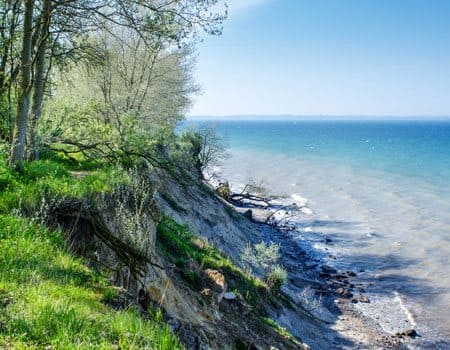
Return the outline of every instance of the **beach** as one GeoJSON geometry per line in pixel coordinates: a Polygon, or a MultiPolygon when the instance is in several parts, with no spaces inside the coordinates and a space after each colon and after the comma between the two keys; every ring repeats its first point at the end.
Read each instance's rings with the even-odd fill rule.
{"type": "MultiPolygon", "coordinates": [[[[340,164],[318,157],[293,157],[288,153],[274,152],[268,142],[261,142],[267,149],[263,151],[234,138],[231,142],[231,156],[223,165],[220,176],[228,180],[235,190],[250,180],[263,182],[272,194],[282,195],[285,205],[296,204],[297,212],[278,212],[273,217],[277,226],[285,226],[285,233],[275,239],[283,246],[283,242],[296,242],[299,256],[307,254],[307,270],[322,273],[321,266],[328,266],[337,270],[337,275],[350,273],[348,284],[353,285],[352,294],[370,302],[351,302],[342,304],[380,334],[395,337],[409,330],[417,331],[418,336],[407,342],[410,348],[445,348],[449,346],[450,333],[448,313],[450,302],[449,285],[450,277],[447,270],[449,248],[448,213],[450,202],[447,188],[439,186],[437,181],[425,181],[418,176],[407,176],[400,172],[387,172],[383,169],[362,169],[344,162],[340,164]]],[[[292,244],[288,243],[287,266],[295,263],[295,252],[292,244]]],[[[336,317],[332,317],[334,326],[346,329],[346,325],[340,326],[336,317]]],[[[294,292],[300,295],[307,285],[305,284],[294,292]]],[[[317,315],[326,318],[325,309],[316,308],[324,315],[317,315]]],[[[297,282],[307,278],[297,276],[297,282]]],[[[337,281],[331,277],[331,284],[343,281],[337,281]]],[[[340,304],[336,294],[333,301],[340,304]]],[[[265,239],[272,240],[269,233],[265,239]]]]}

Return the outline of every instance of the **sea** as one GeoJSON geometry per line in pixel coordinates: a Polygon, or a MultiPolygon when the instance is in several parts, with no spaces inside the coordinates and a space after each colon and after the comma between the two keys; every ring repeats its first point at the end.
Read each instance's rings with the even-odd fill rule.
{"type": "Polygon", "coordinates": [[[326,260],[341,269],[356,271],[364,286],[371,302],[354,305],[363,314],[391,334],[414,328],[420,336],[416,348],[450,349],[450,120],[302,120],[290,119],[286,120],[202,120],[224,137],[229,155],[219,167],[220,177],[227,180],[236,188],[250,182],[262,183],[273,193],[281,195],[305,206],[304,214],[297,224],[296,239],[320,259],[326,260]]]}

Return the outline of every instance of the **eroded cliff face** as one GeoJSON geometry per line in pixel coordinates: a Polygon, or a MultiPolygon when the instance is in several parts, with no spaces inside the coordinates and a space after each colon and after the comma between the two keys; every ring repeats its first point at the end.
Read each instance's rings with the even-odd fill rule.
{"type": "MultiPolygon", "coordinates": [[[[241,260],[242,251],[247,244],[253,244],[261,242],[267,231],[259,224],[252,221],[241,213],[237,212],[233,206],[221,198],[206,184],[202,183],[201,179],[184,184],[169,176],[160,173],[151,175],[152,182],[157,184],[157,190],[155,194],[155,203],[161,211],[170,215],[178,222],[188,225],[200,237],[205,239],[213,244],[227,255],[236,265],[248,268],[241,260]]],[[[320,320],[305,309],[299,300],[298,295],[308,283],[303,283],[300,287],[294,285],[297,281],[292,279],[290,272],[288,284],[283,288],[282,297],[278,302],[269,302],[264,305],[264,311],[281,326],[285,328],[296,337],[313,348],[322,349],[338,349],[344,343],[337,333],[330,330],[328,321],[320,320]]],[[[300,256],[296,264],[298,271],[306,268],[305,256],[300,256]]],[[[253,273],[263,279],[261,272],[253,268],[253,273]]],[[[292,250],[291,255],[297,253],[292,250]]]]}
{"type": "Polygon", "coordinates": [[[166,174],[151,174],[146,185],[153,190],[150,197],[137,188],[122,188],[119,192],[108,195],[97,196],[94,200],[68,200],[60,203],[50,212],[51,224],[62,228],[66,234],[69,245],[75,252],[90,259],[96,267],[113,271],[114,282],[121,290],[120,297],[111,304],[116,307],[125,307],[130,304],[136,305],[144,316],[150,309],[161,308],[169,325],[188,349],[296,349],[304,347],[300,343],[288,339],[271,326],[263,321],[261,311],[248,304],[242,296],[224,297],[227,287],[227,281],[221,271],[208,269],[193,261],[187,261],[187,267],[180,269],[160,251],[155,243],[157,234],[157,224],[162,214],[170,215],[179,222],[188,224],[201,238],[216,246],[238,264],[241,250],[246,243],[259,241],[258,232],[252,224],[225,204],[209,189],[199,182],[192,182],[188,185],[180,183],[166,174]],[[186,271],[199,277],[194,289],[185,277],[186,271]]]}
{"type": "MultiPolygon", "coordinates": [[[[321,292],[326,283],[317,276],[307,256],[285,232],[252,222],[249,218],[237,212],[234,207],[217,196],[213,190],[192,174],[186,181],[164,171],[147,170],[140,175],[140,180],[111,194],[100,195],[92,200],[67,200],[60,203],[50,211],[50,224],[61,227],[67,236],[67,241],[72,250],[90,259],[96,267],[112,271],[112,279],[121,291],[119,298],[111,304],[115,307],[128,307],[131,303],[141,310],[144,317],[152,310],[161,309],[166,320],[188,349],[305,349],[310,347],[316,349],[364,349],[376,347],[389,348],[376,329],[368,333],[366,324],[359,316],[340,310],[329,312],[326,306],[324,316],[305,308],[299,294],[306,288],[321,292]],[[288,270],[288,282],[277,295],[249,289],[244,284],[234,283],[244,276],[236,273],[236,266],[245,267],[241,260],[242,249],[247,245],[261,242],[265,238],[281,243],[281,262],[288,270]],[[178,265],[176,249],[169,257],[160,244],[161,231],[157,224],[167,215],[179,223],[187,225],[202,240],[190,238],[187,243],[190,248],[202,251],[204,246],[214,246],[234,263],[233,268],[225,265],[203,266],[202,259],[196,259],[184,250],[182,266],[178,265]],[[298,338],[294,340],[270,322],[269,318],[298,338]],[[229,297],[224,297],[229,290],[236,292],[229,297]],[[251,299],[248,295],[249,291],[254,292],[251,299]]],[[[324,301],[333,307],[335,295],[329,294],[324,301]]],[[[252,271],[254,275],[262,277],[257,269],[252,271]]]]}
{"type": "Polygon", "coordinates": [[[249,243],[253,244],[261,241],[261,234],[256,225],[242,215],[236,212],[232,206],[216,195],[212,189],[199,178],[193,177],[192,181],[181,182],[164,172],[157,172],[150,175],[151,181],[156,184],[155,203],[158,208],[167,215],[172,216],[176,221],[187,225],[200,237],[210,242],[232,259],[236,264],[241,265],[240,256],[245,245],[249,243]]]}
{"type": "MultiPolygon", "coordinates": [[[[273,240],[281,245],[281,262],[288,270],[288,282],[282,289],[281,295],[274,301],[265,302],[263,310],[275,321],[304,343],[296,346],[300,348],[307,344],[314,349],[340,349],[344,348],[361,349],[384,347],[388,344],[381,335],[380,331],[366,324],[364,320],[350,310],[343,312],[334,306],[335,295],[329,294],[322,298],[322,290],[327,281],[321,279],[320,272],[315,270],[307,255],[285,231],[274,229],[254,222],[238,211],[230,204],[222,199],[209,187],[199,179],[184,184],[169,176],[161,173],[151,175],[151,181],[156,184],[155,203],[159,210],[171,216],[178,222],[188,225],[200,237],[210,242],[229,257],[237,265],[247,268],[241,260],[242,249],[248,244],[254,244],[266,239],[273,240]],[[313,310],[305,307],[302,295],[305,290],[310,290],[318,300],[319,309],[313,310]]],[[[262,278],[260,271],[253,269],[254,274],[262,278]]],[[[223,320],[224,314],[222,309],[219,313],[223,320]]],[[[247,327],[241,329],[251,334],[247,327]]]]}

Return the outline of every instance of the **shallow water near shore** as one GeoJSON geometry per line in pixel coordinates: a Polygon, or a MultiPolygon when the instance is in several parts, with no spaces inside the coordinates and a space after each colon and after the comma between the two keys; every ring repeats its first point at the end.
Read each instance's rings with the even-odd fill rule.
{"type": "Polygon", "coordinates": [[[358,272],[358,279],[363,282],[371,303],[356,305],[360,310],[390,334],[413,328],[422,336],[416,343],[418,347],[443,348],[450,345],[450,200],[450,122],[314,122],[298,121],[260,122],[230,122],[217,122],[218,131],[229,139],[231,156],[224,164],[220,175],[236,186],[250,180],[263,180],[272,192],[284,194],[293,201],[306,206],[301,218],[296,222],[297,237],[319,257],[343,269],[358,272]],[[332,241],[325,243],[325,237],[332,241]]]}

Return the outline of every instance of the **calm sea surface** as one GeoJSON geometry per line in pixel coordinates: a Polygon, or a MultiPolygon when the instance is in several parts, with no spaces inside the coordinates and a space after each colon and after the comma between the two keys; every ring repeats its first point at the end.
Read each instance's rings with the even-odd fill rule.
{"type": "Polygon", "coordinates": [[[357,307],[388,331],[395,332],[406,328],[414,328],[423,335],[422,346],[447,348],[450,335],[450,121],[221,121],[211,122],[228,141],[231,156],[223,165],[222,176],[235,184],[242,184],[251,179],[264,181],[274,192],[305,197],[312,214],[306,215],[299,226],[299,240],[309,241],[310,246],[324,257],[336,257],[335,262],[343,268],[365,270],[359,277],[369,285],[368,290],[372,303],[357,307]],[[325,249],[323,237],[331,238],[333,243],[325,249]]]}

